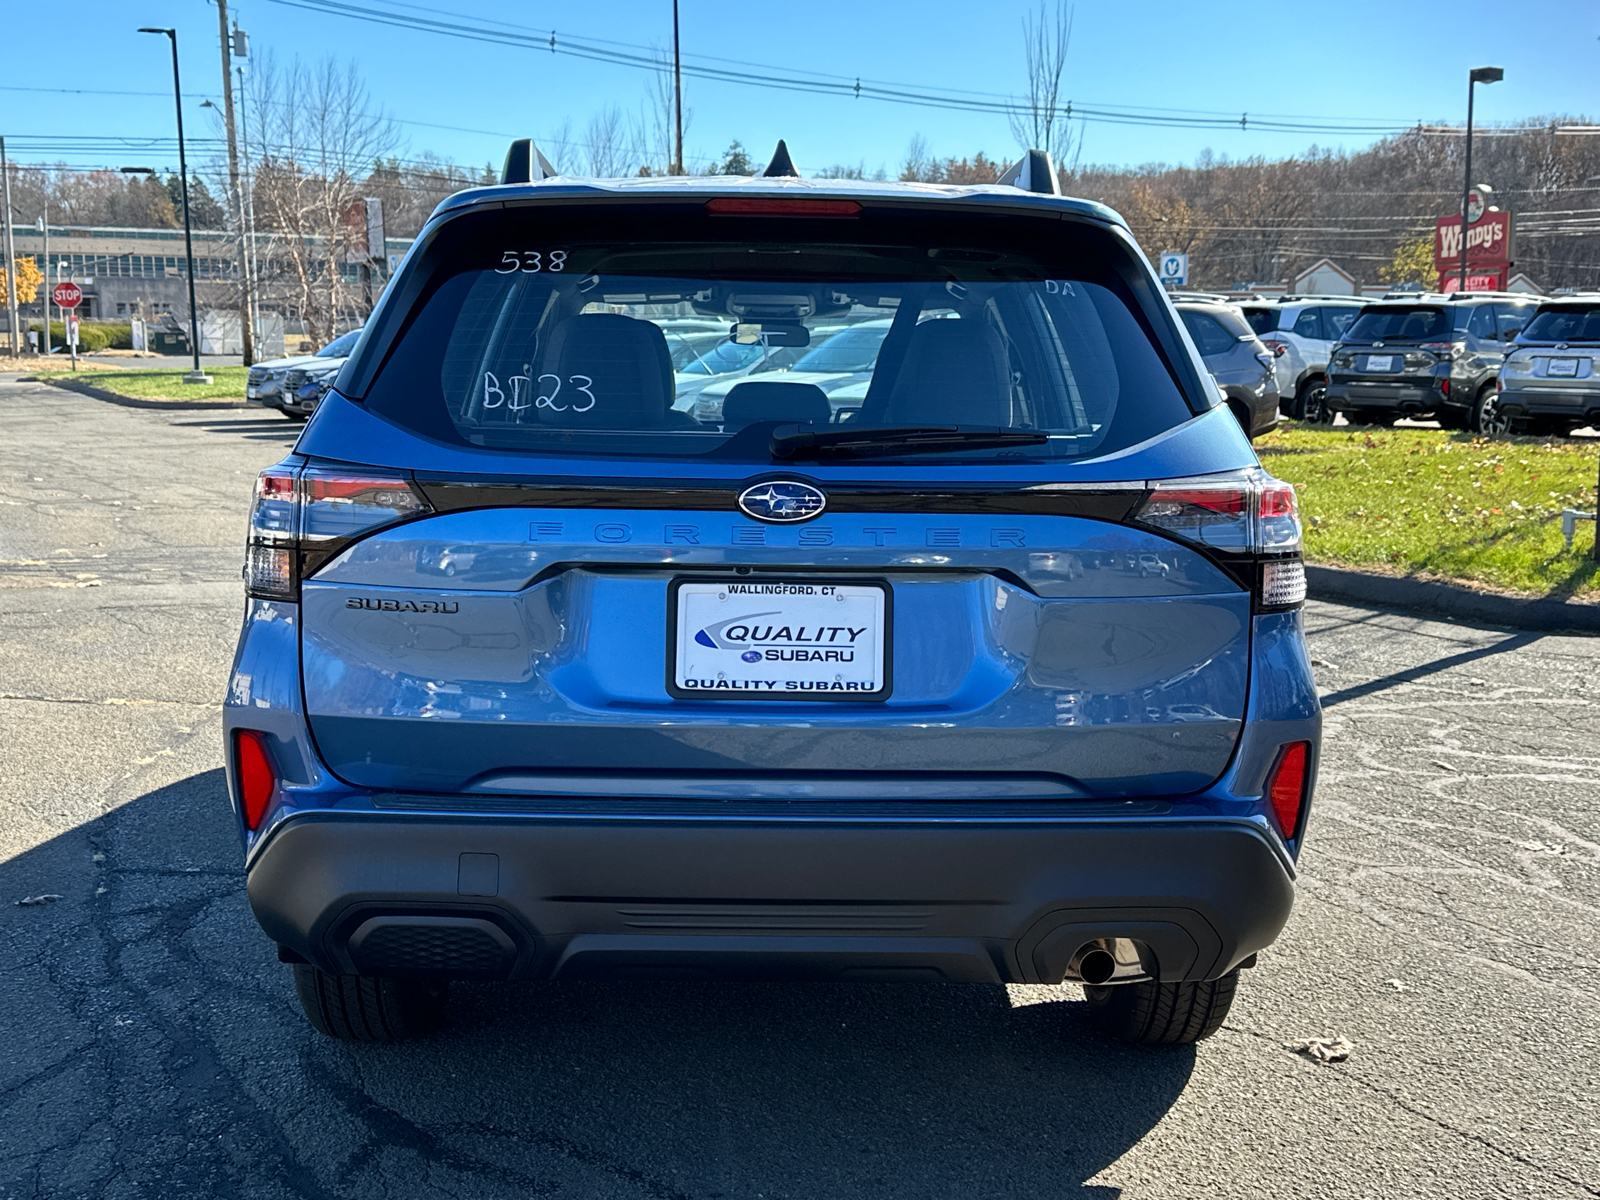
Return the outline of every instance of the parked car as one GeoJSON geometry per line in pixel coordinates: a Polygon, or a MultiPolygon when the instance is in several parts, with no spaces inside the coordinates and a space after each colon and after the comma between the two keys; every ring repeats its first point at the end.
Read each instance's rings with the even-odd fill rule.
{"type": "Polygon", "coordinates": [[[287,418],[303,420],[310,416],[327,392],[346,361],[346,357],[332,357],[326,359],[316,358],[309,364],[291,368],[285,375],[281,389],[279,408],[287,418]]]}
{"type": "Polygon", "coordinates": [[[1333,345],[1343,336],[1365,303],[1356,297],[1301,295],[1241,303],[1241,311],[1259,338],[1275,356],[1275,367],[1281,407],[1293,418],[1314,421],[1332,420],[1323,402],[1327,367],[1333,345]]]}
{"type": "Polygon", "coordinates": [[[1514,340],[1498,373],[1496,401],[1485,406],[1484,427],[1496,431],[1525,428],[1528,432],[1566,434],[1580,427],[1600,425],[1600,294],[1543,301],[1514,340]]]}
{"type": "Polygon", "coordinates": [[[1176,303],[1178,313],[1238,422],[1251,439],[1273,430],[1279,422],[1279,396],[1274,355],[1256,335],[1237,305],[1213,301],[1202,302],[1183,300],[1176,303]]]}
{"type": "Polygon", "coordinates": [[[1287,923],[1318,757],[1320,709],[1301,628],[1304,575],[1294,489],[1264,473],[1123,221],[1100,204],[1060,197],[1045,154],[1012,174],[1045,190],[774,177],[508,183],[462,191],[438,206],[292,453],[257,478],[246,553],[247,608],[224,702],[228,791],[242,841],[249,902],[318,1031],[351,1040],[402,1038],[434,1024],[451,980],[727,978],[1081,983],[1096,1021],[1134,1043],[1192,1043],[1220,1027],[1240,977],[1287,923]],[[808,368],[731,387],[715,425],[675,410],[671,360],[656,314],[681,306],[738,323],[808,328],[886,322],[873,350],[837,372],[866,375],[859,411],[842,427],[808,368]]]}
{"type": "MultiPolygon", "coordinates": [[[[831,419],[837,421],[840,410],[857,410],[864,399],[864,389],[890,325],[889,319],[863,321],[844,328],[820,329],[811,346],[792,358],[770,358],[754,368],[744,377],[763,376],[781,370],[781,382],[797,385],[811,385],[820,388],[830,403],[831,419]]],[[[696,419],[705,423],[721,423],[725,396],[742,380],[731,373],[698,390],[693,410],[696,419]]]]}
{"type": "Polygon", "coordinates": [[[1434,415],[1445,428],[1495,432],[1496,379],[1507,348],[1538,305],[1528,297],[1472,294],[1462,298],[1378,302],[1366,305],[1331,354],[1326,400],[1330,412],[1344,411],[1352,422],[1390,424],[1397,418],[1434,415]]]}
{"type": "Polygon", "coordinates": [[[304,419],[306,412],[297,400],[287,405],[285,387],[289,371],[298,368],[326,366],[325,360],[334,359],[341,363],[354,347],[362,332],[359,328],[338,336],[313,354],[283,358],[255,364],[250,369],[247,376],[246,402],[281,410],[289,419],[304,419]]]}

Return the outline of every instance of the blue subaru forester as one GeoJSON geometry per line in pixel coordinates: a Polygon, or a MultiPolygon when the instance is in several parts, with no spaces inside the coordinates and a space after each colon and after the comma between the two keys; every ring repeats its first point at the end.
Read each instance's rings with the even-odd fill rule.
{"type": "Polygon", "coordinates": [[[766,176],[592,181],[551,176],[523,142],[508,157],[505,183],[455,194],[434,212],[291,456],[259,475],[247,544],[247,607],[225,709],[230,792],[245,845],[250,902],[317,1030],[347,1039],[407,1037],[438,1020],[449,980],[724,979],[1078,982],[1107,1030],[1135,1042],[1190,1042],[1219,1028],[1243,968],[1285,927],[1317,761],[1321,714],[1303,639],[1301,537],[1293,489],[1264,473],[1123,221],[1101,205],[1061,197],[1047,156],[1032,152],[996,186],[801,180],[781,152],[766,176]],[[680,397],[665,333],[694,324],[759,358],[708,417],[680,397]],[[868,324],[869,371],[791,370],[801,354],[868,324]]]}

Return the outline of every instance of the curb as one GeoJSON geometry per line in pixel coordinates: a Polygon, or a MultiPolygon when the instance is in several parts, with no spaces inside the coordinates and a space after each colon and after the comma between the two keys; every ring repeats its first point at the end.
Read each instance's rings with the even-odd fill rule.
{"type": "Polygon", "coordinates": [[[1478,590],[1455,584],[1383,575],[1307,563],[1305,569],[1309,598],[1372,607],[1413,611],[1437,618],[1480,623],[1541,632],[1575,632],[1600,635],[1600,604],[1544,598],[1529,598],[1478,590]]]}
{"type": "Polygon", "coordinates": [[[178,401],[149,400],[129,397],[74,380],[62,379],[45,379],[23,376],[17,382],[34,382],[67,390],[120,406],[135,408],[175,411],[228,410],[242,410],[246,404],[245,400],[178,401]]]}

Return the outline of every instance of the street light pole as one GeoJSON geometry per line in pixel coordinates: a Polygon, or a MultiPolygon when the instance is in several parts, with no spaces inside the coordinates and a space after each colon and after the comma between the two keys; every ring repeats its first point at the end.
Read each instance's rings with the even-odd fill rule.
{"type": "Polygon", "coordinates": [[[9,183],[10,173],[5,150],[4,137],[0,135],[0,203],[4,208],[3,220],[4,268],[6,273],[8,326],[11,357],[17,357],[20,353],[18,330],[18,282],[12,226],[9,183]]]}
{"type": "Polygon", "coordinates": [[[1463,192],[1461,208],[1461,239],[1457,296],[1463,295],[1467,289],[1467,272],[1470,193],[1472,186],[1472,136],[1474,88],[1477,83],[1493,83],[1501,81],[1504,76],[1503,68],[1486,67],[1470,70],[1469,81],[1463,192]]]}
{"type": "Polygon", "coordinates": [[[138,32],[165,35],[170,39],[177,117],[177,130],[184,223],[193,370],[183,377],[183,382],[200,384],[211,383],[211,378],[200,369],[197,308],[188,179],[187,175],[182,116],[182,100],[176,29],[142,27],[138,32]]]}

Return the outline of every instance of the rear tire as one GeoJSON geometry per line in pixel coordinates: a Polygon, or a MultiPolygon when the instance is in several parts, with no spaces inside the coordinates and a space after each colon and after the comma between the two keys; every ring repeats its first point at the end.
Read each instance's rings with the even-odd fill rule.
{"type": "Polygon", "coordinates": [[[1469,428],[1471,421],[1471,413],[1451,408],[1441,407],[1436,411],[1435,416],[1441,427],[1446,430],[1464,431],[1469,428]]]}
{"type": "Polygon", "coordinates": [[[1253,438],[1252,427],[1252,420],[1250,412],[1242,406],[1230,404],[1230,409],[1247,438],[1253,438]]]}
{"type": "Polygon", "coordinates": [[[1295,401],[1295,414],[1297,418],[1312,424],[1332,425],[1335,414],[1326,403],[1326,380],[1314,379],[1303,385],[1295,401]]]}
{"type": "Polygon", "coordinates": [[[1149,1045],[1169,1045],[1194,1043],[1214,1034],[1228,1015],[1238,982],[1237,969],[1213,982],[1185,983],[1163,983],[1151,980],[1113,986],[1084,986],[1092,1018],[1106,1032],[1126,1042],[1149,1045]]]}
{"type": "Polygon", "coordinates": [[[447,981],[440,981],[329,975],[311,964],[297,963],[292,968],[297,995],[310,1025],[323,1034],[340,1040],[373,1042],[402,1040],[424,1034],[437,1026],[448,989],[447,981]]]}
{"type": "Polygon", "coordinates": [[[1500,411],[1498,393],[1494,385],[1488,385],[1480,391],[1474,401],[1472,409],[1472,423],[1474,432],[1487,437],[1508,436],[1512,431],[1512,421],[1500,411]]]}

